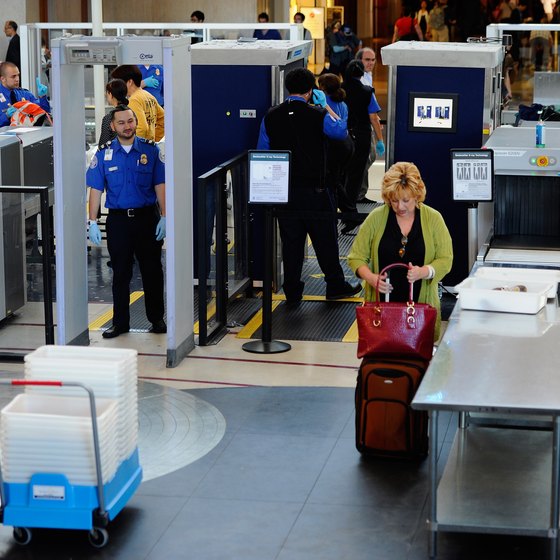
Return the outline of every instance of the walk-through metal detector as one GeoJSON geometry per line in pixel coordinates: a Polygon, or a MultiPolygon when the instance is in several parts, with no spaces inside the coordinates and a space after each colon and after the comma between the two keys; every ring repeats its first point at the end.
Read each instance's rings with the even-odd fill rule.
{"type": "Polygon", "coordinates": [[[52,43],[52,71],[51,75],[54,130],[54,169],[55,203],[57,344],[89,345],[86,221],[84,78],[84,66],[95,64],[109,65],[130,64],[163,64],[166,103],[165,120],[165,152],[167,229],[166,248],[167,342],[167,367],[175,367],[194,346],[193,317],[192,220],[191,98],[190,39],[186,37],[79,37],[55,39],[52,43]]]}

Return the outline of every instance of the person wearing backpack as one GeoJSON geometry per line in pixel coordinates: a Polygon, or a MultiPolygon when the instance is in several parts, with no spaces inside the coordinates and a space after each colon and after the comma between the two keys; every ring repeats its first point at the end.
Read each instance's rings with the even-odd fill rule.
{"type": "Polygon", "coordinates": [[[40,82],[39,78],[37,78],[38,98],[30,91],[19,87],[20,83],[20,72],[16,65],[10,62],[2,62],[0,65],[0,126],[8,126],[11,122],[11,118],[17,110],[14,104],[21,101],[25,101],[36,104],[49,114],[51,113],[51,109],[49,101],[47,97],[48,88],[40,82]]]}
{"type": "Polygon", "coordinates": [[[402,7],[401,17],[396,20],[393,33],[392,42],[403,41],[410,41],[423,40],[423,35],[417,20],[415,17],[415,12],[409,8],[402,7]]]}
{"type": "Polygon", "coordinates": [[[449,30],[446,24],[445,6],[439,0],[435,0],[434,5],[429,14],[428,21],[428,28],[427,32],[431,41],[438,42],[449,42],[449,30]]]}

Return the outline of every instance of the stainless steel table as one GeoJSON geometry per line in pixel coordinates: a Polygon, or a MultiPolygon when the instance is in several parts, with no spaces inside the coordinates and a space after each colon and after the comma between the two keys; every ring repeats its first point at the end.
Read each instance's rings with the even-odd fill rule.
{"type": "Polygon", "coordinates": [[[560,438],[560,311],[555,303],[550,303],[536,315],[525,315],[457,310],[452,315],[446,332],[412,404],[414,408],[430,411],[430,509],[428,522],[430,557],[437,556],[437,531],[489,533],[540,536],[550,539],[550,557],[556,560],[558,549],[560,438]],[[439,485],[437,479],[437,419],[439,410],[494,413],[505,415],[527,414],[552,418],[552,431],[479,427],[461,422],[439,485]]]}

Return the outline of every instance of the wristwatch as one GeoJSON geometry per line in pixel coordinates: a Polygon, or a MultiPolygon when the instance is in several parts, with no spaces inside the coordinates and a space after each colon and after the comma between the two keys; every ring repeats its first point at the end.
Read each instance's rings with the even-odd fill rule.
{"type": "Polygon", "coordinates": [[[93,220],[89,219],[87,221],[87,226],[89,227],[93,224],[91,223],[96,223],[97,225],[97,220],[93,220]]]}

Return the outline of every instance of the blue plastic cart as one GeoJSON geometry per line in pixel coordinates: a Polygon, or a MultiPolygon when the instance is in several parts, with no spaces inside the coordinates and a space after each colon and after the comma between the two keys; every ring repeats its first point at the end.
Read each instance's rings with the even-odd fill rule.
{"type": "Polygon", "coordinates": [[[14,539],[18,544],[25,545],[31,541],[33,528],[50,528],[87,530],[89,541],[96,549],[106,545],[109,537],[107,526],[123,508],[139,486],[142,479],[142,470],[139,464],[138,449],[133,452],[130,457],[120,463],[115,475],[107,484],[103,485],[102,478],[99,441],[94,391],[79,382],[13,380],[0,380],[0,384],[23,386],[27,385],[40,386],[80,387],[88,392],[91,412],[97,486],[71,485],[64,474],[42,473],[35,473],[28,483],[8,483],[3,481],[0,467],[0,523],[14,527],[13,533],[14,539]]]}

